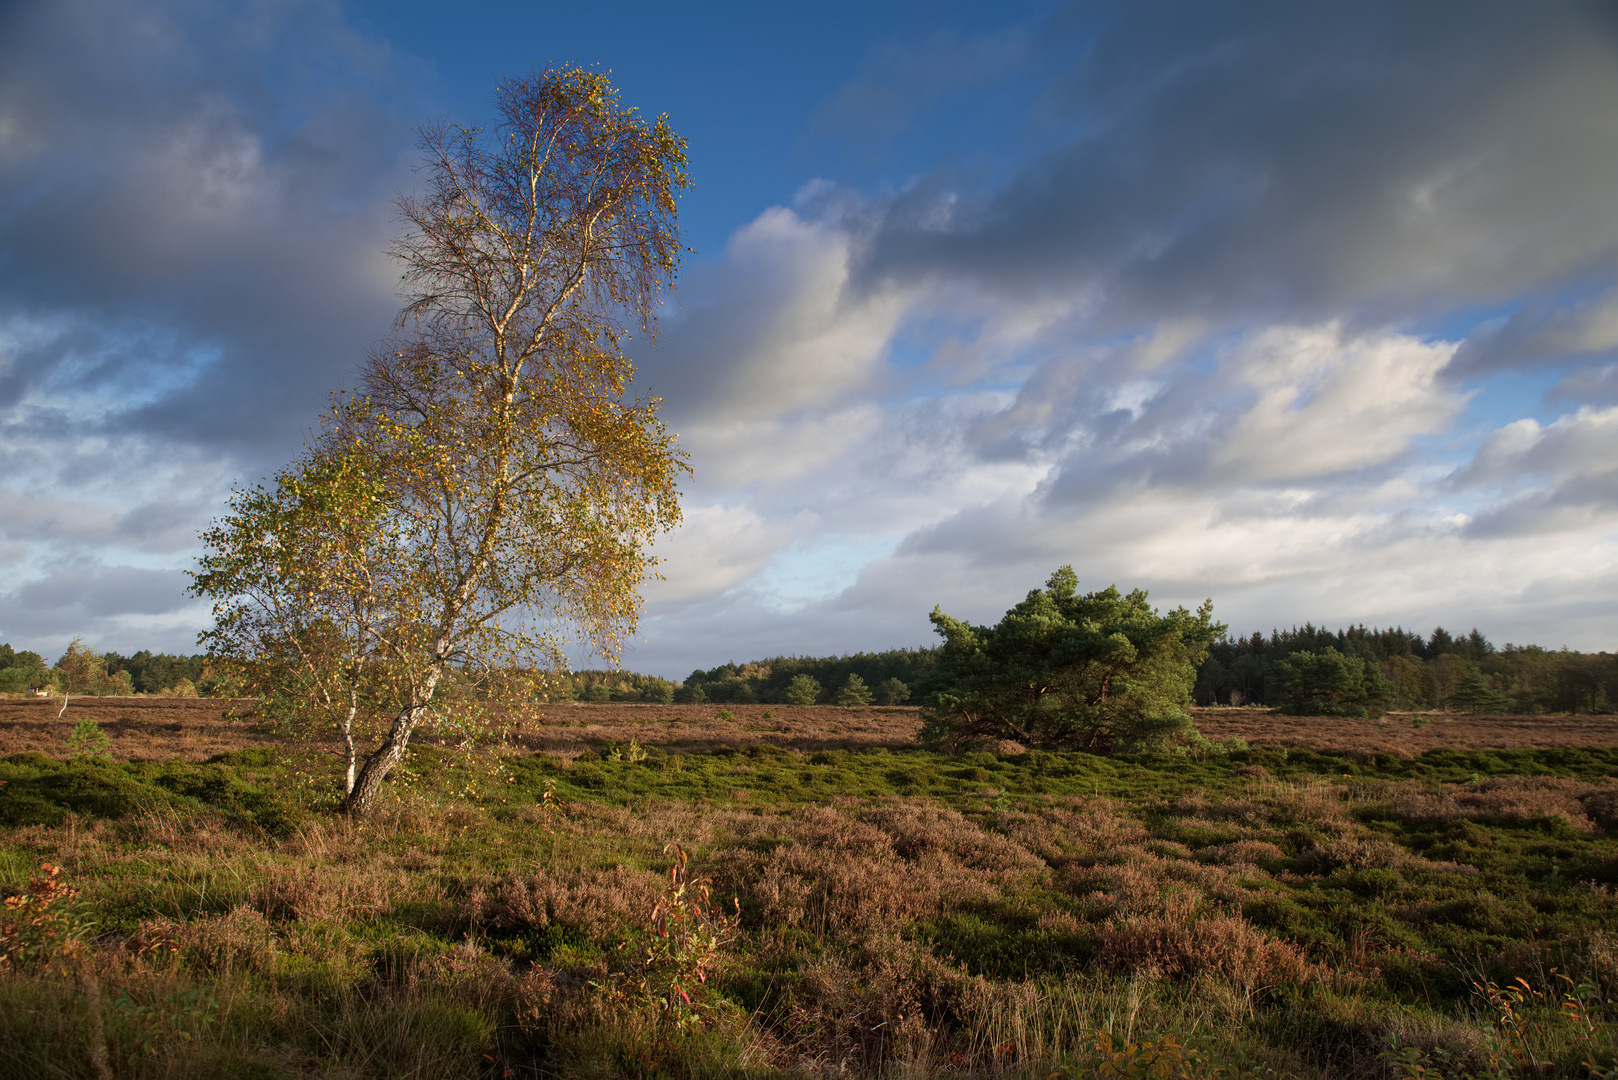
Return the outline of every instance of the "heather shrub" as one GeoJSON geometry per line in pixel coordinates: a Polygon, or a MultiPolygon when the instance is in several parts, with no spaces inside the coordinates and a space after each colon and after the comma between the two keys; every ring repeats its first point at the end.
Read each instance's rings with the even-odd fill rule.
{"type": "Polygon", "coordinates": [[[1089,799],[1066,806],[1041,807],[1032,811],[1014,811],[1003,815],[999,830],[1023,847],[1055,868],[1076,860],[1095,860],[1105,858],[1117,850],[1138,847],[1146,843],[1150,835],[1146,826],[1139,819],[1124,813],[1109,799],[1089,799]]]}
{"type": "Polygon", "coordinates": [[[904,858],[914,860],[936,851],[947,854],[967,868],[1000,874],[1044,869],[1044,861],[1010,837],[985,830],[956,811],[921,803],[908,801],[873,808],[861,814],[861,821],[878,829],[887,835],[895,853],[904,858]]]}
{"type": "MultiPolygon", "coordinates": [[[[0,830],[0,893],[20,902],[42,859],[67,869],[84,922],[50,969],[0,970],[0,1073],[96,1076],[86,1052],[99,1038],[115,1076],[477,1075],[658,1076],[1085,1076],[1157,1066],[1185,1075],[1383,1078],[1411,1061],[1446,1077],[1488,1067],[1503,1031],[1472,984],[1507,988],[1518,975],[1546,997],[1523,1014],[1551,1075],[1586,1076],[1577,1056],[1611,1044],[1618,1028],[1603,1001],[1618,997],[1618,842],[1601,830],[1613,789],[1607,751],[1434,752],[1413,760],[1257,751],[1235,758],[1101,758],[1075,753],[937,755],[913,749],[661,746],[631,730],[610,744],[641,740],[643,761],[501,759],[515,782],[465,796],[463,772],[422,767],[362,824],[321,811],[307,760],[272,757],[184,768],[148,763],[109,770],[155,801],[108,818],[56,804],[62,819],[0,830]],[[254,791],[272,791],[298,814],[278,837],[245,816],[254,791]],[[1595,988],[1580,1029],[1550,990],[1562,975],[1595,988]],[[103,1034],[92,1035],[86,974],[99,980],[103,1034]],[[893,773],[929,794],[895,797],[893,773]],[[1260,758],[1268,779],[1242,774],[1260,758]]],[[[14,776],[46,778],[83,766],[13,758],[14,776]]]]}
{"type": "Polygon", "coordinates": [[[745,869],[731,868],[741,876],[743,896],[750,899],[760,925],[805,928],[853,940],[871,933],[893,930],[950,906],[994,897],[993,885],[946,854],[935,850],[909,860],[890,851],[863,855],[794,844],[778,847],[745,869]]]}
{"type": "Polygon", "coordinates": [[[1393,869],[1410,859],[1409,852],[1397,845],[1390,842],[1361,838],[1331,840],[1323,844],[1312,846],[1300,852],[1297,858],[1298,867],[1308,873],[1324,875],[1340,870],[1393,869]]]}
{"type": "Polygon", "coordinates": [[[1559,818],[1580,831],[1593,831],[1601,826],[1590,809],[1593,801],[1599,815],[1608,801],[1618,807],[1618,790],[1608,786],[1598,788],[1584,781],[1558,777],[1536,776],[1532,777],[1498,777],[1463,786],[1451,785],[1436,789],[1412,781],[1390,786],[1389,812],[1396,820],[1416,822],[1441,822],[1455,820],[1485,821],[1520,824],[1544,818],[1559,818]]]}
{"type": "Polygon", "coordinates": [[[1618,831],[1618,787],[1607,786],[1584,794],[1580,799],[1586,815],[1597,827],[1607,832],[1618,831]]]}

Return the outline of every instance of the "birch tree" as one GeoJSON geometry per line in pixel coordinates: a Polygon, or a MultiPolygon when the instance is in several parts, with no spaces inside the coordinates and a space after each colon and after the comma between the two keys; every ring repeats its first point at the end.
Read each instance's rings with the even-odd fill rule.
{"type": "Polygon", "coordinates": [[[206,549],[193,576],[192,593],[216,598],[214,627],[198,636],[243,695],[258,699],[258,713],[323,742],[334,736],[342,745],[345,797],[354,789],[361,743],[378,713],[403,704],[387,666],[386,636],[402,542],[372,461],[320,447],[277,475],[271,485],[236,490],[230,500],[231,513],[202,535],[206,549]]]}
{"type": "MultiPolygon", "coordinates": [[[[633,335],[654,338],[658,308],[680,265],[676,196],[688,183],[685,144],[661,117],[650,121],[624,105],[603,75],[568,69],[507,80],[496,92],[500,123],[492,130],[444,125],[423,129],[425,190],[398,203],[408,230],[391,248],[403,267],[404,306],[394,338],[368,358],[357,393],[336,399],[317,442],[290,472],[319,488],[330,468],[365,488],[360,508],[340,520],[360,526],[342,572],[309,580],[285,562],[272,586],[327,592],[326,608],[363,602],[367,616],[340,623],[348,657],[386,665],[399,705],[354,774],[344,805],[352,815],[367,814],[418,727],[433,714],[446,679],[459,672],[541,672],[565,667],[565,644],[576,639],[613,664],[637,620],[640,583],[651,570],[650,540],[680,521],[677,483],[689,468],[650,400],[626,399],[634,367],[624,349],[633,335]]],[[[195,589],[215,599],[227,625],[234,604],[267,611],[266,601],[223,576],[209,578],[206,558],[195,589]]],[[[242,505],[215,530],[222,536],[249,535],[262,511],[242,505]]],[[[292,639],[279,629],[270,635],[280,647],[292,639]]],[[[300,543],[322,544],[318,528],[300,543]]]]}

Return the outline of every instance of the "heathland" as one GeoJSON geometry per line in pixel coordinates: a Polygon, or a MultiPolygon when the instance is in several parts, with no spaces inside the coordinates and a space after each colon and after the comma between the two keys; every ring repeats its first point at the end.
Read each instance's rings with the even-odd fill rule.
{"type": "Polygon", "coordinates": [[[1012,1076],[1584,1076],[1613,1074],[1618,1017],[1618,717],[1397,713],[1375,719],[1278,717],[1258,710],[1197,710],[1205,742],[1188,752],[1109,757],[1001,745],[956,757],[917,746],[918,714],[905,707],[569,704],[512,715],[502,740],[468,751],[429,736],[414,746],[369,820],[333,814],[342,777],[335,757],[261,727],[229,699],[103,697],[69,704],[0,700],[0,889],[10,895],[0,935],[0,1071],[41,1076],[1007,1075],[1012,1076]]]}

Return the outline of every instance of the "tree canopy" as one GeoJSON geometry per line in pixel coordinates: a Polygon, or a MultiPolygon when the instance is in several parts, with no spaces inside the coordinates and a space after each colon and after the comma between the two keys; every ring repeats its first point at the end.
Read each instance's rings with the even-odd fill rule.
{"type": "Polygon", "coordinates": [[[1077,593],[1078,578],[1069,565],[1051,574],[1045,589],[1032,591],[993,627],[975,626],[934,609],[930,619],[944,642],[916,691],[922,703],[923,740],[958,750],[994,739],[1010,739],[1032,747],[1110,751],[1162,744],[1191,731],[1191,722],[1186,712],[1198,664],[1226,627],[1212,622],[1210,600],[1194,614],[1182,607],[1159,615],[1142,589],[1122,595],[1115,586],[1087,594],[1077,593]]]}
{"type": "Polygon", "coordinates": [[[1329,646],[1318,652],[1297,652],[1283,659],[1278,666],[1276,678],[1282,697],[1278,704],[1281,711],[1297,715],[1381,716],[1394,701],[1394,687],[1382,675],[1376,664],[1351,655],[1345,655],[1329,646]]]}

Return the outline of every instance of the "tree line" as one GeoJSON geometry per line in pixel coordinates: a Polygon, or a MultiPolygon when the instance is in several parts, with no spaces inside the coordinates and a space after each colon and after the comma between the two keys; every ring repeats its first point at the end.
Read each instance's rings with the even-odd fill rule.
{"type": "MultiPolygon", "coordinates": [[[[1618,706],[1618,655],[1508,644],[1498,649],[1477,629],[1455,636],[1440,626],[1425,637],[1401,627],[1328,629],[1306,625],[1214,641],[1198,670],[1192,699],[1199,705],[1278,707],[1330,704],[1319,697],[1296,700],[1301,680],[1360,680],[1351,708],[1535,714],[1549,712],[1606,713],[1618,706]]],[[[915,704],[914,689],[937,658],[938,648],[912,648],[824,657],[784,656],[695,670],[682,681],[623,670],[582,670],[559,673],[545,684],[545,702],[630,703],[915,704]]],[[[114,651],[98,653],[77,639],[54,664],[38,653],[0,643],[0,693],[24,693],[35,689],[84,695],[237,696],[250,690],[221,675],[206,654],[171,654],[141,650],[127,656],[114,651]]]]}
{"type": "Polygon", "coordinates": [[[37,652],[15,649],[11,644],[0,644],[0,693],[24,693],[41,689],[49,693],[97,696],[145,694],[161,696],[205,696],[227,690],[213,675],[212,665],[207,654],[177,655],[141,650],[128,657],[113,651],[99,653],[76,638],[53,665],[37,652]]]}
{"type": "Polygon", "coordinates": [[[1618,655],[1508,644],[1498,650],[1476,627],[1464,635],[1454,635],[1439,626],[1426,637],[1400,627],[1380,629],[1359,625],[1333,631],[1309,625],[1240,637],[1227,636],[1213,643],[1199,671],[1193,697],[1198,704],[1284,706],[1290,702],[1305,658],[1331,676],[1349,678],[1358,663],[1361,679],[1370,681],[1362,707],[1406,710],[1443,709],[1462,712],[1571,713],[1609,712],[1618,702],[1618,655]]]}
{"type": "Polygon", "coordinates": [[[707,670],[695,669],[675,691],[674,701],[685,702],[796,704],[864,704],[897,705],[910,701],[911,689],[923,672],[933,664],[937,648],[914,648],[828,657],[781,656],[740,664],[730,662],[707,670]]]}

